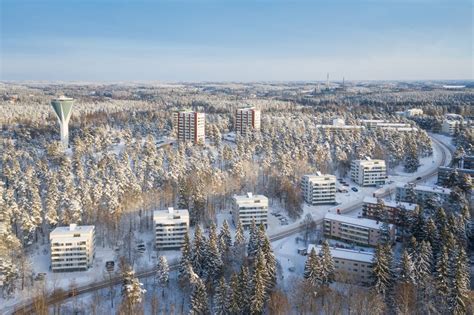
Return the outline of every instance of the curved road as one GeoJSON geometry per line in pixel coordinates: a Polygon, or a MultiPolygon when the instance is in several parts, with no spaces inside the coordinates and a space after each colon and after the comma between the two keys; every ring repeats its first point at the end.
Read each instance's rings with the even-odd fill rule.
{"type": "MultiPolygon", "coordinates": [[[[109,279],[78,287],[72,291],[65,291],[62,293],[58,293],[53,297],[48,297],[48,305],[53,305],[67,300],[73,296],[77,296],[81,295],[120,284],[122,280],[122,276],[116,276],[109,279]]],[[[441,163],[434,168],[426,170],[424,174],[417,174],[417,176],[422,178],[418,180],[413,180],[413,182],[420,182],[436,175],[438,166],[445,166],[451,161],[448,161],[446,152],[452,154],[452,150],[447,146],[432,136],[430,135],[433,142],[436,145],[441,149],[442,155],[441,163]]],[[[30,300],[12,306],[2,311],[2,314],[31,314],[34,308],[34,302],[30,300]]],[[[273,242],[303,231],[304,225],[300,223],[297,226],[291,227],[285,230],[270,236],[270,240],[273,242]]],[[[338,207],[341,213],[347,213],[362,207],[362,203],[361,201],[355,204],[343,205],[338,207]]],[[[140,278],[144,278],[156,275],[156,268],[140,271],[135,274],[140,278]]],[[[395,185],[392,185],[385,191],[377,196],[380,197],[385,197],[391,194],[396,190],[395,185]]],[[[178,266],[177,262],[170,263],[170,270],[176,270],[178,266]]],[[[317,224],[321,223],[323,219],[314,220],[317,224]]]]}

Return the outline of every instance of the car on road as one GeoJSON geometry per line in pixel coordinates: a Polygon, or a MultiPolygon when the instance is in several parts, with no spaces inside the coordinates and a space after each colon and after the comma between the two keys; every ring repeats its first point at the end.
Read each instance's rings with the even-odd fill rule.
{"type": "Polygon", "coordinates": [[[356,187],[352,187],[351,190],[355,192],[358,192],[358,189],[356,187]]]}
{"type": "Polygon", "coordinates": [[[416,180],[421,180],[423,178],[421,177],[417,177],[416,180]]]}

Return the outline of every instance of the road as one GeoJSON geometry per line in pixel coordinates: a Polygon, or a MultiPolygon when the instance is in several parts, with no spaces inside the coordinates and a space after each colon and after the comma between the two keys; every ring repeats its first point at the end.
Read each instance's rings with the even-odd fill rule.
{"type": "MultiPolygon", "coordinates": [[[[72,291],[59,293],[54,297],[48,297],[48,305],[52,305],[69,300],[72,296],[77,296],[103,289],[120,284],[122,280],[122,276],[115,276],[107,280],[96,282],[91,284],[78,287],[72,291]]],[[[442,156],[441,163],[436,165],[422,173],[417,173],[413,178],[422,178],[418,180],[413,180],[413,182],[421,182],[436,175],[438,166],[444,166],[449,163],[446,152],[452,154],[452,150],[447,146],[433,137],[431,137],[433,143],[441,148],[442,156]]],[[[12,306],[7,309],[2,311],[2,314],[31,314],[33,309],[33,302],[30,300],[12,306]]],[[[303,231],[305,226],[299,223],[295,226],[289,226],[286,230],[273,234],[269,237],[272,242],[282,239],[303,231]]],[[[361,208],[363,203],[361,201],[353,204],[337,206],[339,207],[341,213],[347,213],[361,208]]],[[[144,278],[154,276],[156,273],[156,268],[140,271],[135,274],[140,278],[144,278]]],[[[396,189],[395,185],[392,185],[382,193],[377,196],[379,197],[385,197],[392,194],[396,189]]],[[[172,271],[178,268],[178,262],[174,262],[169,265],[172,271]]],[[[323,219],[315,220],[317,224],[321,223],[323,219]]]]}

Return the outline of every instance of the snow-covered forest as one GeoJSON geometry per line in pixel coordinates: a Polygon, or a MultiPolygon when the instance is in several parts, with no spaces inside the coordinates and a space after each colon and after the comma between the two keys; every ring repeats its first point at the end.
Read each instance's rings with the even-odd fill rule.
{"type": "MultiPolygon", "coordinates": [[[[164,287],[175,280],[186,299],[186,308],[193,314],[224,314],[349,313],[362,314],[364,309],[371,309],[373,314],[397,313],[402,314],[462,314],[468,311],[470,213],[469,202],[473,185],[465,179],[452,179],[451,186],[455,192],[446,210],[434,201],[422,206],[406,229],[401,257],[395,256],[390,245],[380,244],[375,252],[373,289],[359,289],[351,285],[334,290],[334,270],[328,249],[320,256],[310,253],[302,279],[295,279],[291,296],[278,279],[278,269],[269,239],[264,229],[254,226],[247,241],[243,235],[230,235],[227,224],[218,228],[216,215],[228,210],[231,196],[251,191],[263,194],[282,207],[290,219],[302,217],[303,207],[299,185],[302,175],[319,171],[344,177],[348,174],[352,160],[368,157],[386,160],[389,170],[399,166],[412,173],[417,171],[420,159],[434,154],[429,132],[438,132],[445,112],[457,113],[467,117],[474,117],[474,91],[418,90],[414,87],[372,86],[351,86],[347,91],[322,94],[300,92],[306,87],[259,85],[202,86],[189,84],[172,86],[13,85],[3,84],[0,88],[1,157],[0,190],[0,222],[5,226],[0,242],[0,270],[4,277],[1,292],[5,300],[32,287],[31,254],[37,245],[49,243],[49,233],[54,227],[75,223],[96,225],[98,243],[112,248],[121,245],[124,302],[120,310],[125,314],[143,312],[146,302],[140,297],[145,293],[133,272],[134,258],[127,254],[130,246],[129,231],[136,233],[152,229],[152,211],[169,207],[189,209],[194,235],[182,250],[177,279],[169,279],[166,258],[160,258],[158,282],[164,287]],[[172,112],[187,108],[206,113],[206,141],[203,145],[175,142],[172,112]],[[58,125],[50,105],[51,97],[63,93],[76,99],[69,127],[71,148],[64,151],[59,142],[58,125]],[[233,131],[235,109],[249,104],[262,110],[261,132],[226,140],[223,136],[233,131]],[[411,132],[379,129],[342,130],[330,131],[316,126],[330,123],[335,117],[344,119],[347,125],[357,125],[360,119],[379,119],[407,123],[419,129],[411,132]],[[410,119],[398,116],[394,112],[412,107],[422,108],[426,115],[410,119]],[[203,235],[201,228],[208,228],[208,236],[203,235]]],[[[456,132],[452,144],[465,154],[474,154],[474,136],[471,127],[456,132]]]]}

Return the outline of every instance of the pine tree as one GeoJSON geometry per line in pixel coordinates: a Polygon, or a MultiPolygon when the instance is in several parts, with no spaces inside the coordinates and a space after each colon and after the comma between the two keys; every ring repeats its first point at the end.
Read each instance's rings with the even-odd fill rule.
{"type": "Polygon", "coordinates": [[[334,264],[328,242],[325,240],[322,245],[321,252],[320,251],[321,258],[321,262],[320,283],[325,286],[327,286],[334,281],[334,279],[335,273],[334,275],[335,269],[334,264]]]}
{"type": "Polygon", "coordinates": [[[266,264],[264,256],[261,248],[258,253],[256,258],[253,276],[252,282],[253,286],[252,288],[253,290],[250,302],[251,304],[250,309],[252,314],[262,314],[263,312],[266,300],[266,292],[267,290],[265,284],[267,281],[267,277],[266,264]]]}
{"type": "Polygon", "coordinates": [[[262,247],[262,250],[265,258],[266,264],[266,268],[268,277],[266,286],[268,290],[272,290],[275,286],[277,281],[277,262],[275,258],[275,256],[272,249],[270,241],[267,235],[265,235],[262,247]]]}
{"type": "Polygon", "coordinates": [[[451,284],[452,282],[450,278],[450,269],[449,262],[448,249],[444,246],[443,246],[440,253],[436,266],[436,274],[435,282],[438,295],[443,301],[447,301],[446,300],[450,293],[451,284]]]}
{"type": "Polygon", "coordinates": [[[259,244],[259,238],[258,229],[254,218],[250,226],[249,235],[249,240],[247,248],[247,255],[249,259],[253,259],[255,256],[257,252],[259,244]]]}
{"type": "Polygon", "coordinates": [[[219,234],[219,249],[222,255],[223,260],[227,260],[228,254],[232,245],[232,239],[229,227],[227,220],[224,220],[224,221],[219,234]]]}
{"type": "Polygon", "coordinates": [[[210,314],[208,303],[208,298],[205,286],[202,280],[198,279],[193,291],[191,298],[191,305],[190,314],[195,315],[203,315],[210,314]]]}
{"type": "Polygon", "coordinates": [[[142,285],[139,281],[135,276],[134,272],[130,267],[126,266],[122,274],[123,279],[122,288],[122,295],[125,302],[129,311],[132,312],[134,306],[141,303],[143,295],[146,291],[145,289],[142,289],[142,285]]]}
{"type": "Polygon", "coordinates": [[[159,260],[157,267],[157,272],[156,277],[160,286],[164,288],[168,285],[169,279],[169,268],[167,260],[165,256],[161,256],[160,255],[159,260]]]}
{"type": "Polygon", "coordinates": [[[218,284],[214,298],[214,314],[219,315],[224,315],[231,314],[231,298],[232,298],[230,289],[226,282],[224,277],[221,277],[218,284]]]}
{"type": "Polygon", "coordinates": [[[321,268],[321,265],[320,258],[316,252],[315,248],[312,248],[312,249],[306,261],[304,269],[304,278],[310,283],[314,286],[320,285],[319,284],[319,276],[321,268]]]}
{"type": "Polygon", "coordinates": [[[202,235],[202,231],[200,225],[196,225],[194,237],[192,257],[191,261],[192,261],[193,270],[201,277],[205,272],[205,261],[207,256],[205,240],[204,236],[202,235]]]}
{"type": "Polygon", "coordinates": [[[230,305],[229,309],[231,314],[240,314],[242,311],[242,306],[239,302],[243,300],[242,293],[240,289],[239,276],[235,273],[233,273],[230,280],[230,288],[231,292],[230,305]]]}
{"type": "Polygon", "coordinates": [[[414,211],[413,216],[413,221],[411,225],[411,233],[416,239],[420,241],[424,239],[425,239],[426,235],[425,234],[426,225],[424,216],[423,212],[421,208],[419,208],[414,211]]]}
{"type": "Polygon", "coordinates": [[[378,245],[375,252],[373,264],[372,279],[373,277],[373,286],[375,291],[385,296],[388,291],[392,285],[393,279],[393,275],[391,267],[391,263],[392,265],[390,254],[386,247],[381,245],[378,245]]]}
{"type": "Polygon", "coordinates": [[[465,252],[463,248],[460,248],[459,253],[456,260],[454,268],[455,268],[452,288],[450,294],[449,301],[449,308],[453,314],[459,315],[467,313],[467,309],[466,302],[468,299],[468,294],[470,286],[470,280],[469,267],[467,262],[468,260],[465,252]]]}
{"type": "Polygon", "coordinates": [[[206,268],[206,275],[209,281],[217,282],[220,277],[222,272],[223,264],[219,250],[218,245],[218,241],[217,236],[215,230],[215,225],[211,225],[211,229],[209,235],[209,243],[207,253],[205,260],[206,268]]]}
{"type": "Polygon", "coordinates": [[[244,265],[242,265],[241,268],[238,278],[239,280],[239,289],[240,297],[239,304],[241,308],[242,313],[246,314],[250,312],[250,309],[249,302],[251,298],[252,294],[252,286],[248,268],[244,265]]]}
{"type": "Polygon", "coordinates": [[[433,255],[430,243],[426,241],[422,241],[419,245],[417,250],[415,254],[415,265],[414,263],[415,278],[416,282],[422,287],[426,287],[427,282],[429,277],[430,277],[433,270],[433,255]]]}
{"type": "Polygon", "coordinates": [[[245,253],[245,239],[243,227],[239,219],[237,226],[234,239],[233,250],[233,256],[237,263],[241,262],[243,260],[245,253]]]}
{"type": "Polygon", "coordinates": [[[187,273],[189,263],[190,265],[192,260],[191,246],[188,233],[187,232],[184,236],[183,246],[181,248],[181,256],[179,261],[178,272],[178,277],[179,281],[182,286],[188,283],[188,279],[189,275],[187,273]]]}
{"type": "Polygon", "coordinates": [[[403,283],[410,284],[414,284],[415,282],[415,268],[411,257],[407,250],[404,250],[400,264],[400,272],[398,276],[400,282],[403,283]]]}

